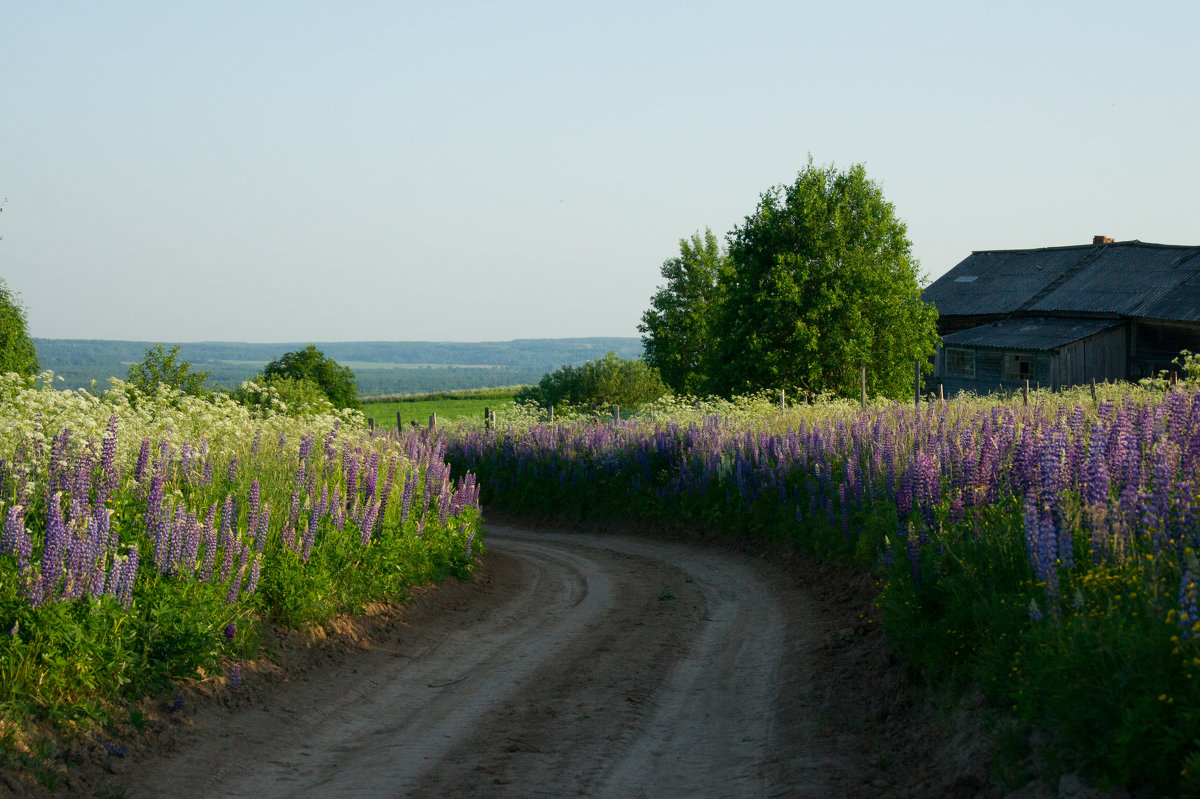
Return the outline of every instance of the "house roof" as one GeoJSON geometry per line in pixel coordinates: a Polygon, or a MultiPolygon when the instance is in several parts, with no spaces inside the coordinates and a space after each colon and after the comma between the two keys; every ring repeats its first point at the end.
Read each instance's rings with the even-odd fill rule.
{"type": "Polygon", "coordinates": [[[1107,319],[1079,319],[1036,317],[1024,317],[1001,320],[943,336],[943,346],[960,346],[1018,350],[1048,351],[1088,337],[1122,324],[1119,320],[1107,319]]]}
{"type": "Polygon", "coordinates": [[[1101,244],[1021,250],[976,251],[924,290],[923,299],[934,304],[941,316],[954,315],[1088,313],[1200,322],[1200,246],[1174,246],[1131,241],[1101,244]]]}

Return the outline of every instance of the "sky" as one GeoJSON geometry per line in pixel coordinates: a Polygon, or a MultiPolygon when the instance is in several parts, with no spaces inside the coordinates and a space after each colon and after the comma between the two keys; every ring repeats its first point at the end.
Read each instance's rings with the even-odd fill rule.
{"type": "Polygon", "coordinates": [[[21,299],[33,337],[184,341],[492,340],[632,335],[681,239],[707,227],[722,237],[753,211],[762,191],[793,181],[808,162],[845,168],[861,162],[905,223],[924,278],[935,279],[975,250],[1087,244],[1094,235],[1172,244],[1200,244],[1200,64],[1194,55],[1200,3],[991,2],[525,2],[21,2],[0,0],[0,276],[21,299]]]}

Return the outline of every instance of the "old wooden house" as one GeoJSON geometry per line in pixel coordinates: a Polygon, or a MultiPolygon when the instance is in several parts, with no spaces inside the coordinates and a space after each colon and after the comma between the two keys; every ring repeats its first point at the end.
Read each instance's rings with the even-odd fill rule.
{"type": "Polygon", "coordinates": [[[1175,368],[1171,362],[1184,349],[1200,352],[1200,246],[1174,246],[1131,241],[1119,242],[1097,235],[1091,245],[974,252],[923,291],[923,298],[937,307],[942,345],[936,356],[933,377],[926,379],[926,389],[941,384],[948,393],[966,390],[982,393],[1021,388],[1026,383],[1055,388],[1113,379],[1135,380],[1175,368]]]}

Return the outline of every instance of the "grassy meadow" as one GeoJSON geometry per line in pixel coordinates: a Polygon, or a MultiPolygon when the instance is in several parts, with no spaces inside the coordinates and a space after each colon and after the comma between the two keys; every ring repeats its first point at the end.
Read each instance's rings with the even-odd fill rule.
{"type": "Polygon", "coordinates": [[[476,419],[482,422],[484,408],[503,413],[513,406],[513,396],[519,387],[503,387],[494,389],[480,389],[399,396],[367,398],[363,402],[363,413],[366,418],[373,418],[380,429],[395,429],[398,412],[404,425],[409,428],[414,420],[421,426],[426,426],[431,415],[436,414],[439,423],[455,425],[476,419]]]}

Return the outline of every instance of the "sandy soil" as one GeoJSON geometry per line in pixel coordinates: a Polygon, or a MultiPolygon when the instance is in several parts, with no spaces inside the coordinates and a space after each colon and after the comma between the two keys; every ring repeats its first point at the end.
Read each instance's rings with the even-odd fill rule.
{"type": "MultiPolygon", "coordinates": [[[[760,557],[716,543],[491,524],[479,574],[470,583],[448,583],[419,593],[410,605],[279,638],[272,665],[248,666],[240,691],[218,678],[190,692],[182,712],[162,713],[156,731],[118,760],[99,750],[75,754],[89,766],[72,771],[67,784],[73,793],[131,797],[456,796],[736,797],[1005,796],[992,777],[992,738],[980,732],[981,714],[976,706],[940,707],[905,679],[871,620],[871,578],[786,557],[760,557]]],[[[1035,797],[1045,793],[1032,782],[1010,796],[1035,797]]]]}

